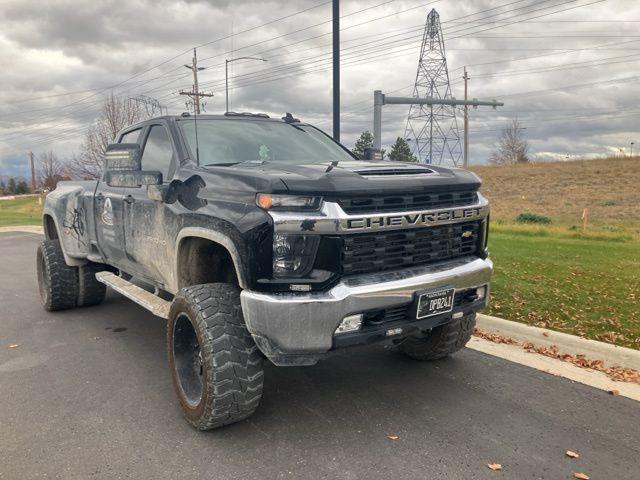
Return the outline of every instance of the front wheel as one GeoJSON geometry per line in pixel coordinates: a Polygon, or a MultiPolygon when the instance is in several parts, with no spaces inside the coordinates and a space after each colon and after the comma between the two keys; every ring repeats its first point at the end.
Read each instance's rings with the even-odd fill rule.
{"type": "Polygon", "coordinates": [[[169,365],[175,390],[185,417],[189,423],[201,430],[212,429],[240,421],[252,415],[260,402],[263,384],[263,358],[247,329],[242,315],[239,289],[232,284],[214,283],[183,288],[175,297],[170,310],[167,333],[167,344],[169,365]]]}
{"type": "Polygon", "coordinates": [[[440,359],[456,352],[464,347],[470,339],[472,335],[476,320],[476,315],[474,313],[450,321],[442,325],[437,326],[428,332],[408,337],[399,341],[397,345],[400,351],[413,359],[423,361],[440,359]]]}

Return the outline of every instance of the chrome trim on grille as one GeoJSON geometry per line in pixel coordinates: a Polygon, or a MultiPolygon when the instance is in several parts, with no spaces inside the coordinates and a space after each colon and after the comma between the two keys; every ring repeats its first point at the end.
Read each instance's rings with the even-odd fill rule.
{"type": "Polygon", "coordinates": [[[338,203],[325,201],[319,213],[305,212],[286,212],[270,211],[269,215],[273,218],[274,231],[278,233],[317,234],[345,234],[361,232],[385,231],[427,227],[483,219],[489,214],[489,203],[485,197],[478,193],[478,201],[474,204],[459,207],[425,210],[404,211],[395,213],[388,213],[360,214],[350,215],[343,210],[338,203]]]}

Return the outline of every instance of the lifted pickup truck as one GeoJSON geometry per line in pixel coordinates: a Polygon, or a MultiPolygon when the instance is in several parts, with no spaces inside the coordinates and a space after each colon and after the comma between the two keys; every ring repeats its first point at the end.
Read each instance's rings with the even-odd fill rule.
{"type": "Polygon", "coordinates": [[[95,305],[104,299],[107,285],[167,320],[167,351],[173,384],[186,419],[198,429],[216,428],[248,417],[257,409],[262,394],[264,357],[279,366],[312,365],[336,349],[379,341],[393,342],[401,352],[417,360],[439,359],[461,349],[471,337],[476,313],[487,305],[492,264],[487,255],[489,203],[478,191],[481,181],[471,172],[418,164],[360,160],[317,128],[288,116],[276,120],[261,114],[228,114],[216,116],[167,116],[148,120],[124,129],[106,151],[106,169],[100,181],[64,181],[46,197],[43,221],[46,238],[37,250],[38,282],[44,308],[51,311],[95,305]]]}

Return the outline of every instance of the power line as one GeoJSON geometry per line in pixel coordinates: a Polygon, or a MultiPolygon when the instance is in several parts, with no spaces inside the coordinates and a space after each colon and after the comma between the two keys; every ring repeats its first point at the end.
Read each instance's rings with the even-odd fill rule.
{"type": "MultiPolygon", "coordinates": [[[[326,53],[319,55],[310,57],[304,61],[295,61],[272,68],[268,68],[250,72],[240,75],[235,76],[231,79],[246,78],[252,78],[252,77],[265,79],[270,77],[273,79],[286,78],[286,76],[282,77],[274,77],[272,73],[301,68],[299,67],[319,63],[324,63],[321,57],[329,55],[326,53]]],[[[355,51],[365,55],[371,53],[383,51],[387,50],[387,47],[379,48],[381,46],[376,46],[355,51]],[[369,52],[365,51],[372,50],[369,52]]],[[[371,43],[373,42],[366,42],[363,44],[357,45],[343,50],[345,58],[349,55],[349,51],[357,47],[371,43]]],[[[213,81],[205,83],[209,86],[217,86],[219,80],[213,81]]],[[[386,43],[385,45],[390,45],[404,41],[402,40],[395,41],[386,43]]],[[[563,4],[575,2],[579,0],[564,1],[563,4]]],[[[552,8],[559,5],[553,5],[543,8],[552,8]]],[[[454,38],[460,38],[469,34],[464,34],[454,38]]],[[[533,12],[526,12],[518,15],[529,14],[533,12]]],[[[532,5],[528,5],[520,8],[530,7],[532,5]]],[[[570,7],[573,8],[579,8],[580,6],[570,7]]],[[[238,85],[241,86],[246,86],[250,84],[238,85]]],[[[357,55],[353,55],[351,58],[357,57],[357,55]]],[[[265,53],[260,51],[258,54],[265,53]]],[[[399,53],[399,50],[393,53],[399,53]]],[[[598,2],[605,0],[597,0],[598,2]]],[[[257,84],[265,82],[261,81],[257,84]]]]}
{"type": "MultiPolygon", "coordinates": [[[[358,60],[358,58],[354,56],[354,60],[351,64],[361,64],[366,62],[367,61],[375,60],[376,58],[371,57],[370,54],[375,52],[368,52],[365,54],[370,56],[368,57],[361,56],[358,60]],[[359,60],[366,60],[363,62],[359,60]]],[[[254,82],[251,84],[240,85],[236,88],[253,85],[261,83],[267,83],[264,81],[273,81],[277,77],[267,77],[263,76],[259,82],[254,82]]],[[[579,8],[583,6],[590,5],[591,3],[572,7],[569,9],[575,8],[579,8]]],[[[387,15],[380,18],[384,18],[393,15],[395,15],[399,12],[394,12],[393,14],[387,15]]],[[[562,4],[553,5],[544,8],[553,8],[558,6],[562,4]]],[[[479,12],[466,16],[475,16],[481,13],[479,12]]],[[[520,16],[532,13],[531,11],[525,13],[521,13],[520,16]]],[[[518,22],[524,22],[528,21],[528,19],[522,19],[518,22]]],[[[546,14],[549,15],[557,13],[559,12],[550,12],[546,14]]],[[[495,8],[503,8],[507,5],[503,5],[495,8]]],[[[533,5],[528,5],[521,8],[528,8],[533,5]]],[[[500,25],[496,27],[490,27],[493,28],[498,28],[504,25],[500,25]]],[[[357,24],[350,27],[349,28],[360,25],[361,24],[357,24]]],[[[161,86],[155,89],[156,90],[160,89],[163,87],[161,86]]],[[[466,36],[475,32],[469,32],[466,36]]],[[[173,81],[178,81],[181,79],[179,78],[173,81]]],[[[517,22],[512,22],[512,24],[519,23],[517,22]]],[[[153,79],[147,82],[153,81],[156,79],[153,79]]],[[[314,69],[312,71],[308,73],[313,73],[314,69]]],[[[566,3],[573,3],[571,2],[563,2],[566,3]]],[[[162,77],[155,77],[160,79],[162,77]]],[[[362,23],[368,23],[367,21],[362,23]]],[[[517,2],[511,2],[514,3],[519,3],[517,2]]],[[[597,2],[591,2],[594,3],[599,3],[597,2]]],[[[487,9],[490,10],[495,10],[493,9],[487,9]]],[[[388,1],[384,3],[389,3],[388,1]]],[[[541,8],[537,10],[542,10],[541,8]]],[[[506,13],[505,11],[501,13],[506,13]]],[[[465,35],[460,35],[461,37],[465,35]]],[[[318,69],[314,71],[319,71],[318,69]]],[[[377,57],[380,58],[380,56],[377,57]]],[[[416,8],[418,7],[413,7],[416,8]]],[[[509,17],[512,18],[514,17],[509,17]]],[[[460,37],[455,37],[458,38],[460,37]]],[[[279,77],[282,78],[284,77],[279,77]]],[[[135,88],[137,87],[132,87],[135,88]]]]}
{"type": "MultiPolygon", "coordinates": [[[[331,3],[331,0],[328,0],[318,4],[307,8],[264,23],[235,33],[231,35],[227,35],[205,43],[196,46],[195,48],[207,46],[230,38],[238,35],[259,29],[301,14],[325,5],[331,3]]],[[[168,59],[167,59],[132,76],[118,83],[107,86],[94,89],[88,89],[80,92],[88,92],[95,91],[99,93],[116,88],[131,80],[149,72],[174,60],[190,52],[192,48],[189,48],[168,59]]],[[[24,103],[21,101],[14,102],[10,104],[20,103],[24,103]]],[[[68,94],[59,94],[54,96],[59,96],[66,95],[68,94]]],[[[79,92],[72,92],[68,95],[74,94],[79,92]]],[[[52,96],[41,97],[44,98],[51,98],[52,96]]]]}

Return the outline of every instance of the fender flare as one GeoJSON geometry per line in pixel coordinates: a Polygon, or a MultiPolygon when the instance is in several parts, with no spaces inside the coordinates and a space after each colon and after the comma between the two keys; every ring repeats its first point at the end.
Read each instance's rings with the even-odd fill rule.
{"type": "Polygon", "coordinates": [[[50,238],[48,234],[48,227],[45,218],[50,217],[54,224],[56,230],[57,238],[59,239],[61,248],[66,264],[70,266],[75,266],[75,267],[84,265],[89,262],[83,258],[72,257],[67,254],[63,240],[64,232],[60,227],[55,212],[51,209],[46,207],[43,209],[42,220],[43,231],[46,239],[50,238]]]}
{"type": "Polygon", "coordinates": [[[180,245],[183,239],[193,237],[206,239],[218,244],[227,250],[233,262],[240,289],[247,289],[248,285],[242,267],[241,257],[235,244],[231,238],[223,234],[216,231],[201,227],[185,227],[178,233],[175,244],[173,285],[172,286],[173,291],[176,292],[179,290],[178,280],[179,276],[179,264],[178,266],[180,245]]]}

